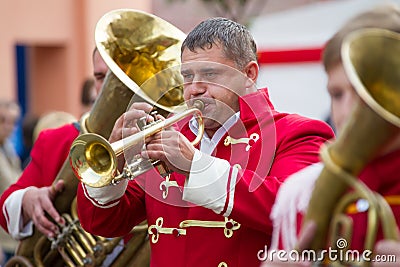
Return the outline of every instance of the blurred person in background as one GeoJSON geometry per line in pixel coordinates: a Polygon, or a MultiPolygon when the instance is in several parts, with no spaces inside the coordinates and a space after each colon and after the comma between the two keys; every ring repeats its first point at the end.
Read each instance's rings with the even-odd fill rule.
{"type": "MultiPolygon", "coordinates": [[[[14,147],[9,138],[15,129],[17,121],[20,117],[20,107],[16,102],[12,101],[0,100],[0,192],[2,193],[13,183],[17,180],[21,173],[21,162],[19,157],[16,152],[14,147]]],[[[0,229],[0,248],[2,248],[4,255],[3,262],[5,263],[14,253],[17,243],[17,242],[10,237],[3,229],[0,229]]]]}
{"type": "Polygon", "coordinates": [[[22,169],[26,169],[24,168],[29,164],[30,160],[30,153],[33,146],[33,132],[36,125],[39,119],[39,116],[35,114],[25,114],[25,115],[22,121],[22,131],[23,145],[24,149],[22,155],[21,154],[22,169]]]}
{"type": "MultiPolygon", "coordinates": [[[[400,33],[400,6],[393,4],[385,4],[366,11],[349,20],[327,43],[323,52],[323,64],[328,77],[327,89],[331,99],[331,108],[332,120],[336,129],[340,132],[348,119],[359,98],[345,71],[341,56],[341,46],[345,37],[352,32],[364,28],[381,28],[400,33]]],[[[312,222],[304,226],[301,234],[302,219],[307,211],[309,202],[314,184],[324,166],[323,162],[320,162],[305,168],[299,172],[292,175],[284,182],[279,191],[271,215],[274,225],[272,246],[268,249],[274,250],[281,249],[288,251],[292,250],[297,246],[301,248],[307,248],[313,238],[315,227],[312,222]]],[[[366,166],[359,176],[360,180],[366,184],[370,189],[384,196],[391,196],[387,201],[391,207],[398,225],[400,225],[400,206],[397,201],[400,194],[400,183],[398,177],[400,170],[400,137],[398,137],[379,155],[366,166]]],[[[354,205],[355,209],[349,209],[347,215],[351,217],[354,226],[352,240],[348,240],[349,249],[361,250],[364,244],[367,222],[367,210],[360,209],[362,205],[354,205]]],[[[374,253],[378,255],[393,255],[397,256],[397,262],[373,262],[371,266],[397,266],[400,259],[400,242],[382,240],[382,229],[379,229],[374,253]]],[[[296,264],[301,265],[311,266],[311,263],[296,263],[292,262],[286,263],[277,261],[273,263],[269,262],[262,266],[291,266],[296,264]]]]}
{"type": "Polygon", "coordinates": [[[39,116],[32,114],[26,114],[22,121],[22,133],[24,150],[23,154],[21,158],[22,162],[22,169],[25,169],[29,163],[31,159],[30,154],[32,148],[41,130],[50,129],[61,127],[66,124],[71,123],[77,120],[72,114],[62,111],[51,111],[39,116]]]}
{"type": "Polygon", "coordinates": [[[77,121],[77,118],[73,115],[67,112],[61,111],[51,111],[47,113],[46,113],[39,117],[39,118],[33,130],[32,134],[32,138],[33,144],[34,144],[42,131],[49,129],[53,129],[61,127],[67,124],[70,124],[77,121]]]}

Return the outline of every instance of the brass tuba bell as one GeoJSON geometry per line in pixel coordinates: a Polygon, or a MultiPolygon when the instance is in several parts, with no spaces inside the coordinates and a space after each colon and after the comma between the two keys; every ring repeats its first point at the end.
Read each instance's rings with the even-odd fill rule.
{"type": "Polygon", "coordinates": [[[324,167],[315,185],[303,225],[309,221],[315,221],[317,226],[316,235],[311,244],[311,249],[318,251],[329,246],[334,248],[338,237],[342,237],[337,233],[338,229],[350,233],[352,225],[348,226],[348,221],[343,214],[346,207],[361,198],[367,200],[369,205],[368,214],[368,225],[364,249],[372,251],[375,243],[378,226],[382,225],[384,238],[398,240],[399,238],[396,222],[389,206],[380,195],[370,190],[356,178],[368,163],[382,153],[384,148],[400,135],[400,56],[400,34],[381,29],[365,29],[354,32],[345,38],[342,48],[342,61],[347,75],[360,98],[351,116],[340,133],[338,139],[323,148],[321,154],[324,167]],[[351,194],[344,194],[351,189],[351,194]],[[331,245],[327,244],[330,239],[331,245]]]}
{"type": "Polygon", "coordinates": [[[165,112],[169,113],[174,112],[183,105],[183,98],[182,79],[180,73],[175,71],[174,66],[180,65],[180,51],[181,45],[186,35],[177,28],[160,18],[144,12],[133,10],[120,9],[109,12],[98,21],[95,32],[95,38],[97,49],[113,75],[127,87],[131,89],[135,96],[159,108],[161,113],[165,112]],[[144,88],[139,87],[145,82],[161,71],[166,75],[157,76],[157,80],[153,87],[148,86],[144,88]],[[172,70],[167,72],[168,68],[172,70]]]}
{"type": "Polygon", "coordinates": [[[142,101],[152,104],[157,112],[167,117],[171,113],[179,113],[161,122],[155,118],[155,123],[146,126],[138,134],[130,136],[111,144],[103,137],[94,133],[83,134],[76,139],[71,146],[69,160],[76,177],[86,184],[93,187],[100,187],[114,183],[122,179],[132,179],[154,167],[167,168],[163,163],[136,157],[124,170],[123,174],[117,174],[117,156],[133,146],[140,144],[145,138],[154,134],[188,116],[195,115],[199,123],[200,132],[193,144],[198,143],[203,135],[204,129],[201,112],[204,105],[199,99],[195,107],[187,108],[183,100],[183,80],[180,73],[179,64],[180,47],[185,35],[173,26],[166,23],[161,19],[140,13],[128,13],[123,10],[117,10],[100,20],[96,32],[96,43],[100,53],[114,75],[128,87],[132,89],[134,93],[131,103],[142,101]],[[133,25],[141,26],[134,29],[129,28],[133,25]]]}

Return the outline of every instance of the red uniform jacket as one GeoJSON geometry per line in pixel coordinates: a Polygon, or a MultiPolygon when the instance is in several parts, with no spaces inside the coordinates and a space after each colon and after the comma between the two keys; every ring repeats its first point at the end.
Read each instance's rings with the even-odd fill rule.
{"type": "MultiPolygon", "coordinates": [[[[151,266],[259,266],[257,252],[270,242],[272,226],[269,216],[279,186],[289,175],[319,160],[319,147],[327,140],[333,138],[333,133],[330,127],[321,121],[313,120],[296,115],[275,112],[265,89],[240,98],[240,119],[224,136],[211,154],[215,157],[227,160],[231,166],[229,175],[238,170],[234,191],[228,182],[226,193],[223,197],[225,205],[219,215],[213,210],[183,200],[185,177],[174,172],[168,182],[154,171],[150,171],[129,183],[125,193],[121,198],[107,203],[100,203],[90,196],[85,186],[78,186],[78,212],[82,226],[91,233],[108,237],[122,236],[130,231],[133,226],[147,218],[149,229],[149,236],[151,243],[151,266]],[[226,142],[228,136],[236,141],[246,137],[247,142],[226,142]],[[166,188],[171,181],[179,186],[166,188]]],[[[191,140],[195,137],[186,123],[180,131],[191,140]]]]}

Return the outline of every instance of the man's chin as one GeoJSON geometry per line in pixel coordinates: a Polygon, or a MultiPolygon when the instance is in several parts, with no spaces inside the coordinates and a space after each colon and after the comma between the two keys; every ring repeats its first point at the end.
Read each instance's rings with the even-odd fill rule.
{"type": "Polygon", "coordinates": [[[203,120],[204,126],[206,130],[215,130],[221,127],[221,124],[214,120],[209,118],[203,118],[203,120]]]}

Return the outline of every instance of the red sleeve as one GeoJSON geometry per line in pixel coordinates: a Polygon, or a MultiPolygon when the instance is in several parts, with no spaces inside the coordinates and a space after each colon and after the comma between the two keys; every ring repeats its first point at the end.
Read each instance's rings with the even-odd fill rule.
{"type": "MultiPolygon", "coordinates": [[[[325,123],[321,121],[308,119],[295,115],[288,115],[276,122],[276,147],[275,156],[268,175],[264,177],[259,173],[249,170],[244,170],[240,172],[235,189],[234,204],[231,217],[252,228],[271,234],[272,232],[272,223],[269,217],[278,190],[282,182],[290,175],[302,169],[307,166],[319,161],[319,154],[320,146],[330,139],[334,137],[332,129],[325,123]],[[258,186],[254,189],[251,185],[254,179],[261,181],[258,186]]],[[[259,161],[263,163],[263,159],[258,156],[259,161]]],[[[255,157],[251,160],[258,161],[255,157]]]]}
{"type": "MultiPolygon", "coordinates": [[[[30,186],[42,187],[51,185],[56,177],[62,165],[67,158],[71,144],[78,134],[77,129],[71,124],[59,128],[42,131],[34,145],[30,155],[31,156],[31,160],[19,179],[7,189],[3,193],[0,199],[0,206],[3,207],[4,203],[10,194],[18,190],[26,188],[30,186]]],[[[0,219],[0,223],[3,228],[7,230],[6,221],[3,212],[1,212],[0,219]]]]}
{"type": "Polygon", "coordinates": [[[94,205],[89,198],[85,196],[87,193],[82,183],[78,184],[77,195],[77,207],[79,219],[82,226],[85,230],[93,234],[108,237],[125,236],[131,231],[134,226],[142,222],[146,218],[145,199],[145,193],[135,180],[143,178],[141,176],[132,181],[130,181],[123,197],[116,202],[116,205],[108,208],[101,207],[94,205]]]}

